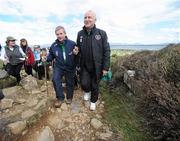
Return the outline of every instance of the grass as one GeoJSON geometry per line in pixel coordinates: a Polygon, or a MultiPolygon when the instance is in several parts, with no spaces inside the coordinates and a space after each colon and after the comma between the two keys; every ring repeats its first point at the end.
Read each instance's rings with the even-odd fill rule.
{"type": "Polygon", "coordinates": [[[130,55],[136,52],[134,50],[120,49],[111,49],[111,56],[121,56],[130,55]]]}
{"type": "MultiPolygon", "coordinates": [[[[106,111],[104,116],[106,121],[111,124],[112,127],[115,132],[121,137],[122,137],[122,141],[152,141],[151,137],[144,132],[146,131],[142,131],[142,124],[144,119],[137,114],[136,111],[136,101],[134,96],[128,96],[127,93],[128,92],[127,88],[123,85],[122,85],[118,88],[114,89],[110,92],[108,88],[107,83],[101,83],[100,92],[103,94],[102,97],[105,102],[105,107],[106,111]]],[[[111,51],[111,64],[115,62],[118,56],[125,56],[130,55],[136,52],[136,51],[131,50],[113,49],[111,51]]]]}
{"type": "Polygon", "coordinates": [[[113,92],[109,92],[108,87],[106,84],[101,84],[100,90],[103,95],[102,96],[102,97],[105,102],[105,110],[106,108],[105,116],[104,116],[106,121],[111,124],[112,127],[115,132],[119,133],[122,138],[123,138],[122,141],[152,141],[151,137],[144,132],[146,131],[142,131],[143,127],[142,126],[142,122],[144,119],[137,114],[135,109],[136,105],[134,96],[128,96],[127,94],[127,90],[125,86],[121,86],[118,90],[113,90],[113,92]]]}

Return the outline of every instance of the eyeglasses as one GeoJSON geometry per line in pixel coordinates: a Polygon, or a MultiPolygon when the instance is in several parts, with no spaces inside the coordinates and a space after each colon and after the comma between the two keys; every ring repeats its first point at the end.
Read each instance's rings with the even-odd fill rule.
{"type": "Polygon", "coordinates": [[[15,40],[14,40],[10,40],[8,41],[15,42],[15,40]]]}

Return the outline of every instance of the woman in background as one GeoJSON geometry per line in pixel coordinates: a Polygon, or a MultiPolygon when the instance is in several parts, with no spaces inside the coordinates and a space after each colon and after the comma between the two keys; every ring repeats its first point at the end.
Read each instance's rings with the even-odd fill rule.
{"type": "Polygon", "coordinates": [[[24,62],[24,67],[25,71],[28,75],[32,75],[33,76],[32,70],[32,66],[34,63],[34,56],[32,51],[30,47],[28,47],[28,43],[26,39],[25,40],[24,38],[20,40],[20,45],[23,51],[26,55],[26,58],[24,62]]]}
{"type": "Polygon", "coordinates": [[[22,49],[15,43],[16,39],[14,37],[10,36],[8,36],[6,40],[6,45],[2,51],[1,54],[0,58],[4,63],[6,66],[6,70],[8,74],[14,76],[16,79],[18,85],[21,79],[20,72],[24,61],[26,56],[22,49]]]}

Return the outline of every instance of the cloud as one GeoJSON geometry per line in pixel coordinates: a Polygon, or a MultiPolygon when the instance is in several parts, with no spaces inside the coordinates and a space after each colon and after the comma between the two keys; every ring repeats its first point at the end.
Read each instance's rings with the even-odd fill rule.
{"type": "Polygon", "coordinates": [[[136,43],[136,42],[143,43],[154,43],[171,42],[177,39],[179,37],[173,36],[178,32],[170,29],[179,29],[180,25],[178,18],[180,14],[180,9],[177,5],[177,0],[161,0],[157,1],[151,0],[133,0],[135,1],[127,0],[110,0],[112,1],[96,0],[75,0],[77,1],[69,0],[33,0],[29,1],[21,0],[0,0],[0,34],[1,32],[0,42],[4,41],[7,36],[10,35],[14,36],[19,39],[23,37],[27,38],[31,44],[43,44],[52,43],[55,39],[54,30],[57,25],[62,25],[66,28],[69,38],[76,40],[77,32],[82,29],[83,23],[83,16],[84,12],[90,9],[94,10],[97,15],[97,27],[104,29],[107,33],[109,38],[109,42],[136,43]],[[18,20],[9,22],[1,19],[1,15],[6,16],[12,16],[18,20]],[[160,26],[163,21],[165,27],[160,26]],[[156,29],[151,27],[156,26],[156,29]]]}

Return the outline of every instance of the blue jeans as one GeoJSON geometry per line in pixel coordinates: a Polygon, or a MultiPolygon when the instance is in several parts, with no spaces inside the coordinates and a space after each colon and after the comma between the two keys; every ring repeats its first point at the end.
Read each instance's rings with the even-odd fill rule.
{"type": "Polygon", "coordinates": [[[74,72],[69,72],[56,67],[55,66],[53,73],[53,83],[56,94],[56,98],[61,101],[63,101],[65,98],[63,91],[62,82],[62,77],[65,76],[66,87],[67,91],[66,97],[67,99],[71,99],[73,98],[74,82],[74,78],[75,72],[73,71],[74,72]]]}

